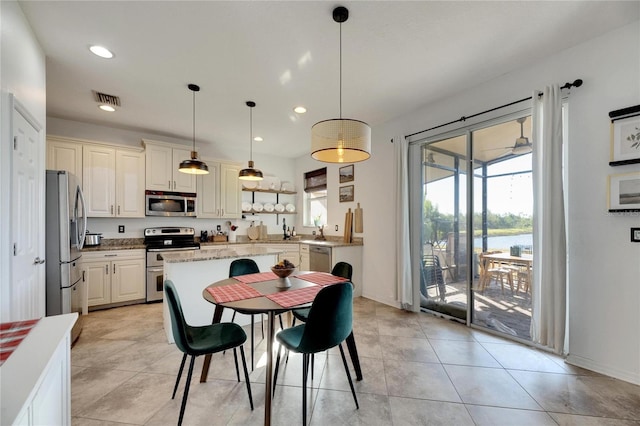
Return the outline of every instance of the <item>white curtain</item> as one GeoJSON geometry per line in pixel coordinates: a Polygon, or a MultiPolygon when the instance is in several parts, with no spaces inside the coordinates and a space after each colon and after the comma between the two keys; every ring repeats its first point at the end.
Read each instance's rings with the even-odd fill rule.
{"type": "Polygon", "coordinates": [[[563,187],[563,174],[562,103],[559,85],[545,87],[541,97],[536,90],[533,95],[533,153],[534,231],[533,236],[534,252],[532,298],[532,312],[531,333],[533,341],[549,348],[561,355],[564,350],[566,319],[566,242],[563,187]]]}
{"type": "Polygon", "coordinates": [[[408,143],[404,136],[398,136],[393,139],[395,155],[395,163],[396,167],[395,180],[395,198],[397,230],[396,235],[396,253],[395,257],[396,271],[397,299],[400,303],[403,309],[411,310],[413,303],[413,288],[411,274],[410,240],[409,221],[408,156],[408,143]]]}

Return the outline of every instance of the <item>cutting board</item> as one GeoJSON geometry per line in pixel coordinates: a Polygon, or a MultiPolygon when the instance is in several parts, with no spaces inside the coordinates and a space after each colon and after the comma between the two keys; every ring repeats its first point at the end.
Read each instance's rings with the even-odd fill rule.
{"type": "Polygon", "coordinates": [[[363,210],[360,206],[360,203],[357,203],[357,207],[355,208],[354,217],[354,232],[357,233],[363,233],[363,210]]]}
{"type": "Polygon", "coordinates": [[[260,230],[258,226],[252,226],[247,229],[247,235],[250,240],[257,240],[260,236],[260,230]]]}
{"type": "Polygon", "coordinates": [[[352,230],[353,214],[351,210],[351,208],[350,207],[345,215],[345,216],[344,239],[342,240],[346,243],[351,243],[352,234],[352,230]]]}

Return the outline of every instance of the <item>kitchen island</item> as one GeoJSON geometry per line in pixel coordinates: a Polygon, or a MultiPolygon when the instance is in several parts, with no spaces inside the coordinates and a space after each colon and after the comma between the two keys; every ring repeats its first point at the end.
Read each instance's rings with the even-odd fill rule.
{"type": "MultiPolygon", "coordinates": [[[[202,298],[202,290],[212,283],[223,279],[228,278],[230,264],[234,260],[240,258],[249,258],[254,260],[262,272],[266,272],[278,262],[278,255],[283,251],[259,246],[216,249],[215,248],[171,253],[164,255],[164,270],[165,280],[171,280],[174,284],[179,296],[187,323],[194,326],[206,325],[211,324],[215,306],[202,298]]],[[[163,321],[167,338],[170,343],[174,342],[170,317],[166,297],[163,301],[163,321]]],[[[250,323],[250,317],[237,314],[235,322],[242,325],[250,323]]],[[[228,309],[224,311],[222,321],[230,321],[233,311],[228,309]]]]}

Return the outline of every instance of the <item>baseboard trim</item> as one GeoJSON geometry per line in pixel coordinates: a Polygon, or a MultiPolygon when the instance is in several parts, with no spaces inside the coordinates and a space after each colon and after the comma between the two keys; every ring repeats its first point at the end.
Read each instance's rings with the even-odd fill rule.
{"type": "Polygon", "coordinates": [[[566,357],[565,362],[572,365],[583,368],[618,379],[637,385],[640,385],[640,372],[633,372],[625,371],[593,361],[593,360],[575,355],[570,354],[566,357]]]}

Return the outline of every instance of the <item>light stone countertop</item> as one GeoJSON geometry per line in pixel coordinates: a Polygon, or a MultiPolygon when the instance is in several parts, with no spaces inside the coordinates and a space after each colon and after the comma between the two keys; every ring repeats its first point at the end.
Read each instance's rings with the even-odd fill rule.
{"type": "Polygon", "coordinates": [[[278,255],[284,251],[258,246],[254,246],[249,248],[241,248],[237,249],[229,248],[224,249],[206,248],[198,250],[194,250],[171,252],[163,254],[163,258],[166,263],[177,263],[203,261],[221,259],[236,258],[269,255],[278,255]]]}
{"type": "MultiPolygon", "coordinates": [[[[250,244],[259,247],[264,244],[303,244],[333,247],[362,246],[363,242],[362,238],[354,238],[354,241],[350,243],[343,242],[342,238],[333,236],[327,237],[327,241],[315,240],[313,236],[303,236],[295,237],[289,240],[271,238],[266,240],[250,240],[243,236],[245,238],[240,238],[235,242],[200,242],[201,250],[206,250],[220,246],[227,246],[231,248],[236,244],[240,244],[245,245],[250,244]]],[[[121,239],[115,238],[113,239],[102,239],[101,244],[97,246],[88,247],[84,247],[82,252],[120,250],[124,250],[145,249],[144,238],[123,238],[121,239]]],[[[200,238],[196,238],[197,243],[200,238]]]]}

